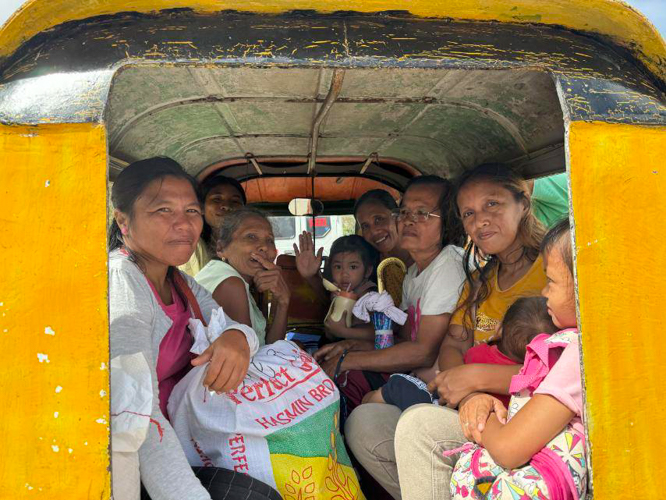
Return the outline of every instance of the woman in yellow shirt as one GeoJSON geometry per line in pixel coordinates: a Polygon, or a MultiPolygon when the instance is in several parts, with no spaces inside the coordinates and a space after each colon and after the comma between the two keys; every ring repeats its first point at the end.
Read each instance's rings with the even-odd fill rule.
{"type": "MultiPolygon", "coordinates": [[[[472,401],[469,408],[462,409],[468,397],[477,392],[508,393],[511,377],[519,372],[520,365],[508,366],[476,364],[463,365],[463,355],[475,343],[486,342],[496,335],[496,328],[508,307],[519,297],[538,295],[547,282],[539,252],[539,248],[545,229],[532,212],[530,190],[526,182],[502,164],[485,164],[465,173],[458,182],[455,200],[457,213],[471,242],[466,251],[466,284],[440,350],[438,362],[441,371],[427,388],[432,391],[436,389],[440,397],[450,408],[460,407],[465,414],[487,415],[493,408],[482,408],[472,401]],[[480,262],[474,258],[475,254],[487,256],[480,262]]],[[[402,414],[396,427],[394,447],[402,500],[447,500],[452,467],[457,457],[444,457],[441,452],[461,446],[466,440],[456,411],[434,405],[416,405],[402,414]]]]}
{"type": "Polygon", "coordinates": [[[463,355],[472,345],[491,340],[497,333],[497,327],[509,306],[520,297],[538,295],[547,282],[538,247],[546,231],[532,212],[530,190],[525,180],[502,164],[484,164],[466,173],[459,179],[455,198],[457,213],[471,242],[466,249],[465,262],[471,263],[466,269],[466,283],[456,311],[452,317],[447,335],[442,345],[438,362],[441,372],[431,384],[451,407],[458,406],[464,397],[475,391],[504,393],[508,394],[510,379],[518,370],[514,367],[499,367],[492,365],[463,365],[463,355]],[[473,257],[479,254],[486,256],[482,261],[473,257]]]}

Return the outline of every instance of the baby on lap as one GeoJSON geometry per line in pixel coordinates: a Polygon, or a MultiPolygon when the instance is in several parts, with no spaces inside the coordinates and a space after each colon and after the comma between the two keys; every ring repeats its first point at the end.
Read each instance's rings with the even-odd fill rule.
{"type": "MultiPolygon", "coordinates": [[[[464,355],[464,364],[523,365],[527,346],[533,338],[542,333],[552,334],[558,330],[549,316],[545,297],[525,297],[515,301],[506,312],[498,329],[498,339],[471,347],[464,355]]],[[[395,405],[403,411],[414,405],[424,403],[435,403],[440,397],[435,393],[430,393],[426,388],[426,383],[417,377],[405,374],[393,374],[384,386],[367,394],[362,403],[382,403],[395,405]]],[[[492,394],[508,406],[510,395],[492,394]]]]}

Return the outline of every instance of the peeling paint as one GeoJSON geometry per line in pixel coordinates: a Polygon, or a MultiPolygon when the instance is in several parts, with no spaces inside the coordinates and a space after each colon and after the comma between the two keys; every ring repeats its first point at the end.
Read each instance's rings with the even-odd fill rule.
{"type": "Polygon", "coordinates": [[[0,336],[0,348],[13,359],[26,361],[3,374],[0,402],[3,412],[0,445],[4,457],[11,457],[0,465],[0,497],[15,500],[31,497],[108,499],[110,495],[109,464],[109,434],[107,428],[94,422],[95,416],[108,412],[108,399],[95,397],[100,388],[108,390],[108,371],[97,371],[99,360],[108,359],[107,256],[104,243],[106,232],[106,200],[107,188],[106,137],[103,129],[95,125],[47,125],[31,127],[0,125],[0,164],[12,168],[0,168],[0,185],[13,187],[3,190],[0,203],[3,218],[0,231],[3,237],[22,244],[5,246],[0,251],[3,261],[12,263],[13,270],[31,269],[18,279],[0,280],[0,293],[8,313],[2,325],[13,332],[22,332],[20,339],[6,335],[0,336]],[[67,252],[55,252],[52,245],[44,244],[44,234],[49,234],[49,241],[73,242],[67,252]],[[35,189],[43,187],[46,179],[50,180],[48,195],[40,197],[38,216],[34,212],[35,189]],[[89,439],[90,445],[79,449],[65,460],[62,453],[70,443],[79,443],[89,439]],[[77,174],[85,164],[87,172],[85,179],[77,174]],[[83,230],[86,238],[76,237],[83,230]],[[35,488],[28,492],[26,484],[35,488]]]}
{"type": "MultiPolygon", "coordinates": [[[[375,20],[361,15],[355,17],[326,16],[321,19],[306,19],[283,16],[280,23],[267,21],[275,18],[258,15],[241,15],[228,11],[216,17],[196,16],[189,13],[173,13],[162,18],[141,18],[125,15],[123,24],[80,22],[75,36],[58,27],[49,33],[48,51],[41,45],[30,53],[30,44],[26,44],[2,70],[4,80],[28,76],[33,72],[43,73],[42,59],[51,72],[65,71],[72,76],[147,60],[168,64],[194,63],[212,65],[312,66],[329,65],[352,68],[409,67],[464,69],[540,69],[581,82],[570,99],[582,97],[586,103],[601,98],[608,109],[600,111],[572,100],[572,115],[577,119],[598,119],[604,114],[614,120],[650,123],[664,119],[665,109],[655,82],[638,69],[632,60],[623,57],[603,43],[561,29],[459,21],[419,20],[407,17],[375,20]],[[612,83],[618,87],[618,94],[596,97],[591,93],[612,83]],[[87,50],[73,59],[71,55],[82,42],[77,36],[85,38],[87,50]],[[314,36],[314,28],[326,30],[326,36],[314,36]],[[230,34],[224,38],[210,36],[222,30],[230,34]],[[636,99],[624,100],[624,94],[634,91],[636,99]],[[172,30],[175,20],[183,22],[178,31],[172,30]],[[254,35],[259,28],[267,35],[259,38],[254,35]],[[653,108],[648,114],[642,111],[648,106],[653,108]],[[641,104],[635,101],[643,93],[641,104]]],[[[104,89],[104,81],[100,78],[90,92],[72,90],[68,99],[43,96],[44,105],[59,106],[64,102],[66,115],[79,121],[101,119],[108,88],[104,89]]],[[[7,121],[44,120],[35,116],[34,98],[30,100],[31,106],[19,107],[8,104],[18,99],[8,95],[4,109],[0,90],[0,118],[7,121]]],[[[25,95],[31,78],[24,78],[15,95],[25,95]]],[[[51,89],[51,85],[42,83],[39,89],[51,89]]]]}
{"type": "Polygon", "coordinates": [[[570,177],[576,246],[575,260],[584,374],[586,417],[591,453],[593,498],[618,498],[618,492],[625,491],[633,498],[651,498],[664,482],[663,473],[653,465],[663,458],[664,436],[660,430],[666,426],[666,415],[654,409],[662,405],[661,383],[666,347],[659,333],[662,329],[663,289],[666,272],[659,263],[666,257],[663,242],[664,226],[660,201],[666,188],[666,179],[647,175],[665,162],[666,153],[666,127],[644,127],[620,124],[573,122],[569,131],[570,177]]]}

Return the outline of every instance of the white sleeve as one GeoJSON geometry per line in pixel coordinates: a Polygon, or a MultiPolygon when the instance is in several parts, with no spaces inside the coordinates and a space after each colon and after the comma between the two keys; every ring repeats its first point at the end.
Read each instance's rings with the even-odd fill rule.
{"type": "Polygon", "coordinates": [[[153,500],[211,500],[210,495],[196,477],[186,459],[185,454],[172,427],[162,413],[159,404],[159,394],[155,359],[152,348],[154,329],[155,313],[151,296],[152,292],[142,276],[135,276],[127,270],[110,268],[109,273],[110,343],[111,358],[141,352],[150,365],[153,397],[148,434],[139,451],[141,479],[153,500]]]}
{"type": "Polygon", "coordinates": [[[229,317],[225,313],[225,317],[227,326],[224,331],[235,330],[239,331],[244,334],[249,346],[250,350],[250,357],[254,356],[257,352],[259,348],[259,341],[257,336],[254,330],[250,327],[244,324],[239,323],[229,317]]]}
{"type": "Polygon", "coordinates": [[[428,278],[428,282],[424,288],[424,292],[420,299],[421,315],[436,315],[452,313],[455,309],[464,284],[465,278],[463,267],[460,259],[451,257],[443,260],[428,278]]]}

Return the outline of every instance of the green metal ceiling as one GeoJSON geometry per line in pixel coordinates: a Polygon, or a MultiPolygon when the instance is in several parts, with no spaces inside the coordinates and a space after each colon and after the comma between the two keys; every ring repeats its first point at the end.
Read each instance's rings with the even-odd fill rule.
{"type": "MultiPolygon", "coordinates": [[[[365,69],[345,69],[342,87],[322,125],[316,154],[320,157],[365,157],[376,152],[380,158],[393,158],[407,163],[425,173],[451,175],[485,161],[510,161],[528,175],[539,175],[564,169],[562,112],[551,76],[542,71],[512,70],[409,69],[405,68],[365,69]]],[[[265,68],[169,65],[124,67],[116,76],[111,90],[107,112],[110,153],[119,164],[156,155],[170,155],[196,175],[211,164],[251,153],[260,160],[262,156],[308,156],[313,122],[331,87],[333,70],[326,68],[265,68]]]]}

